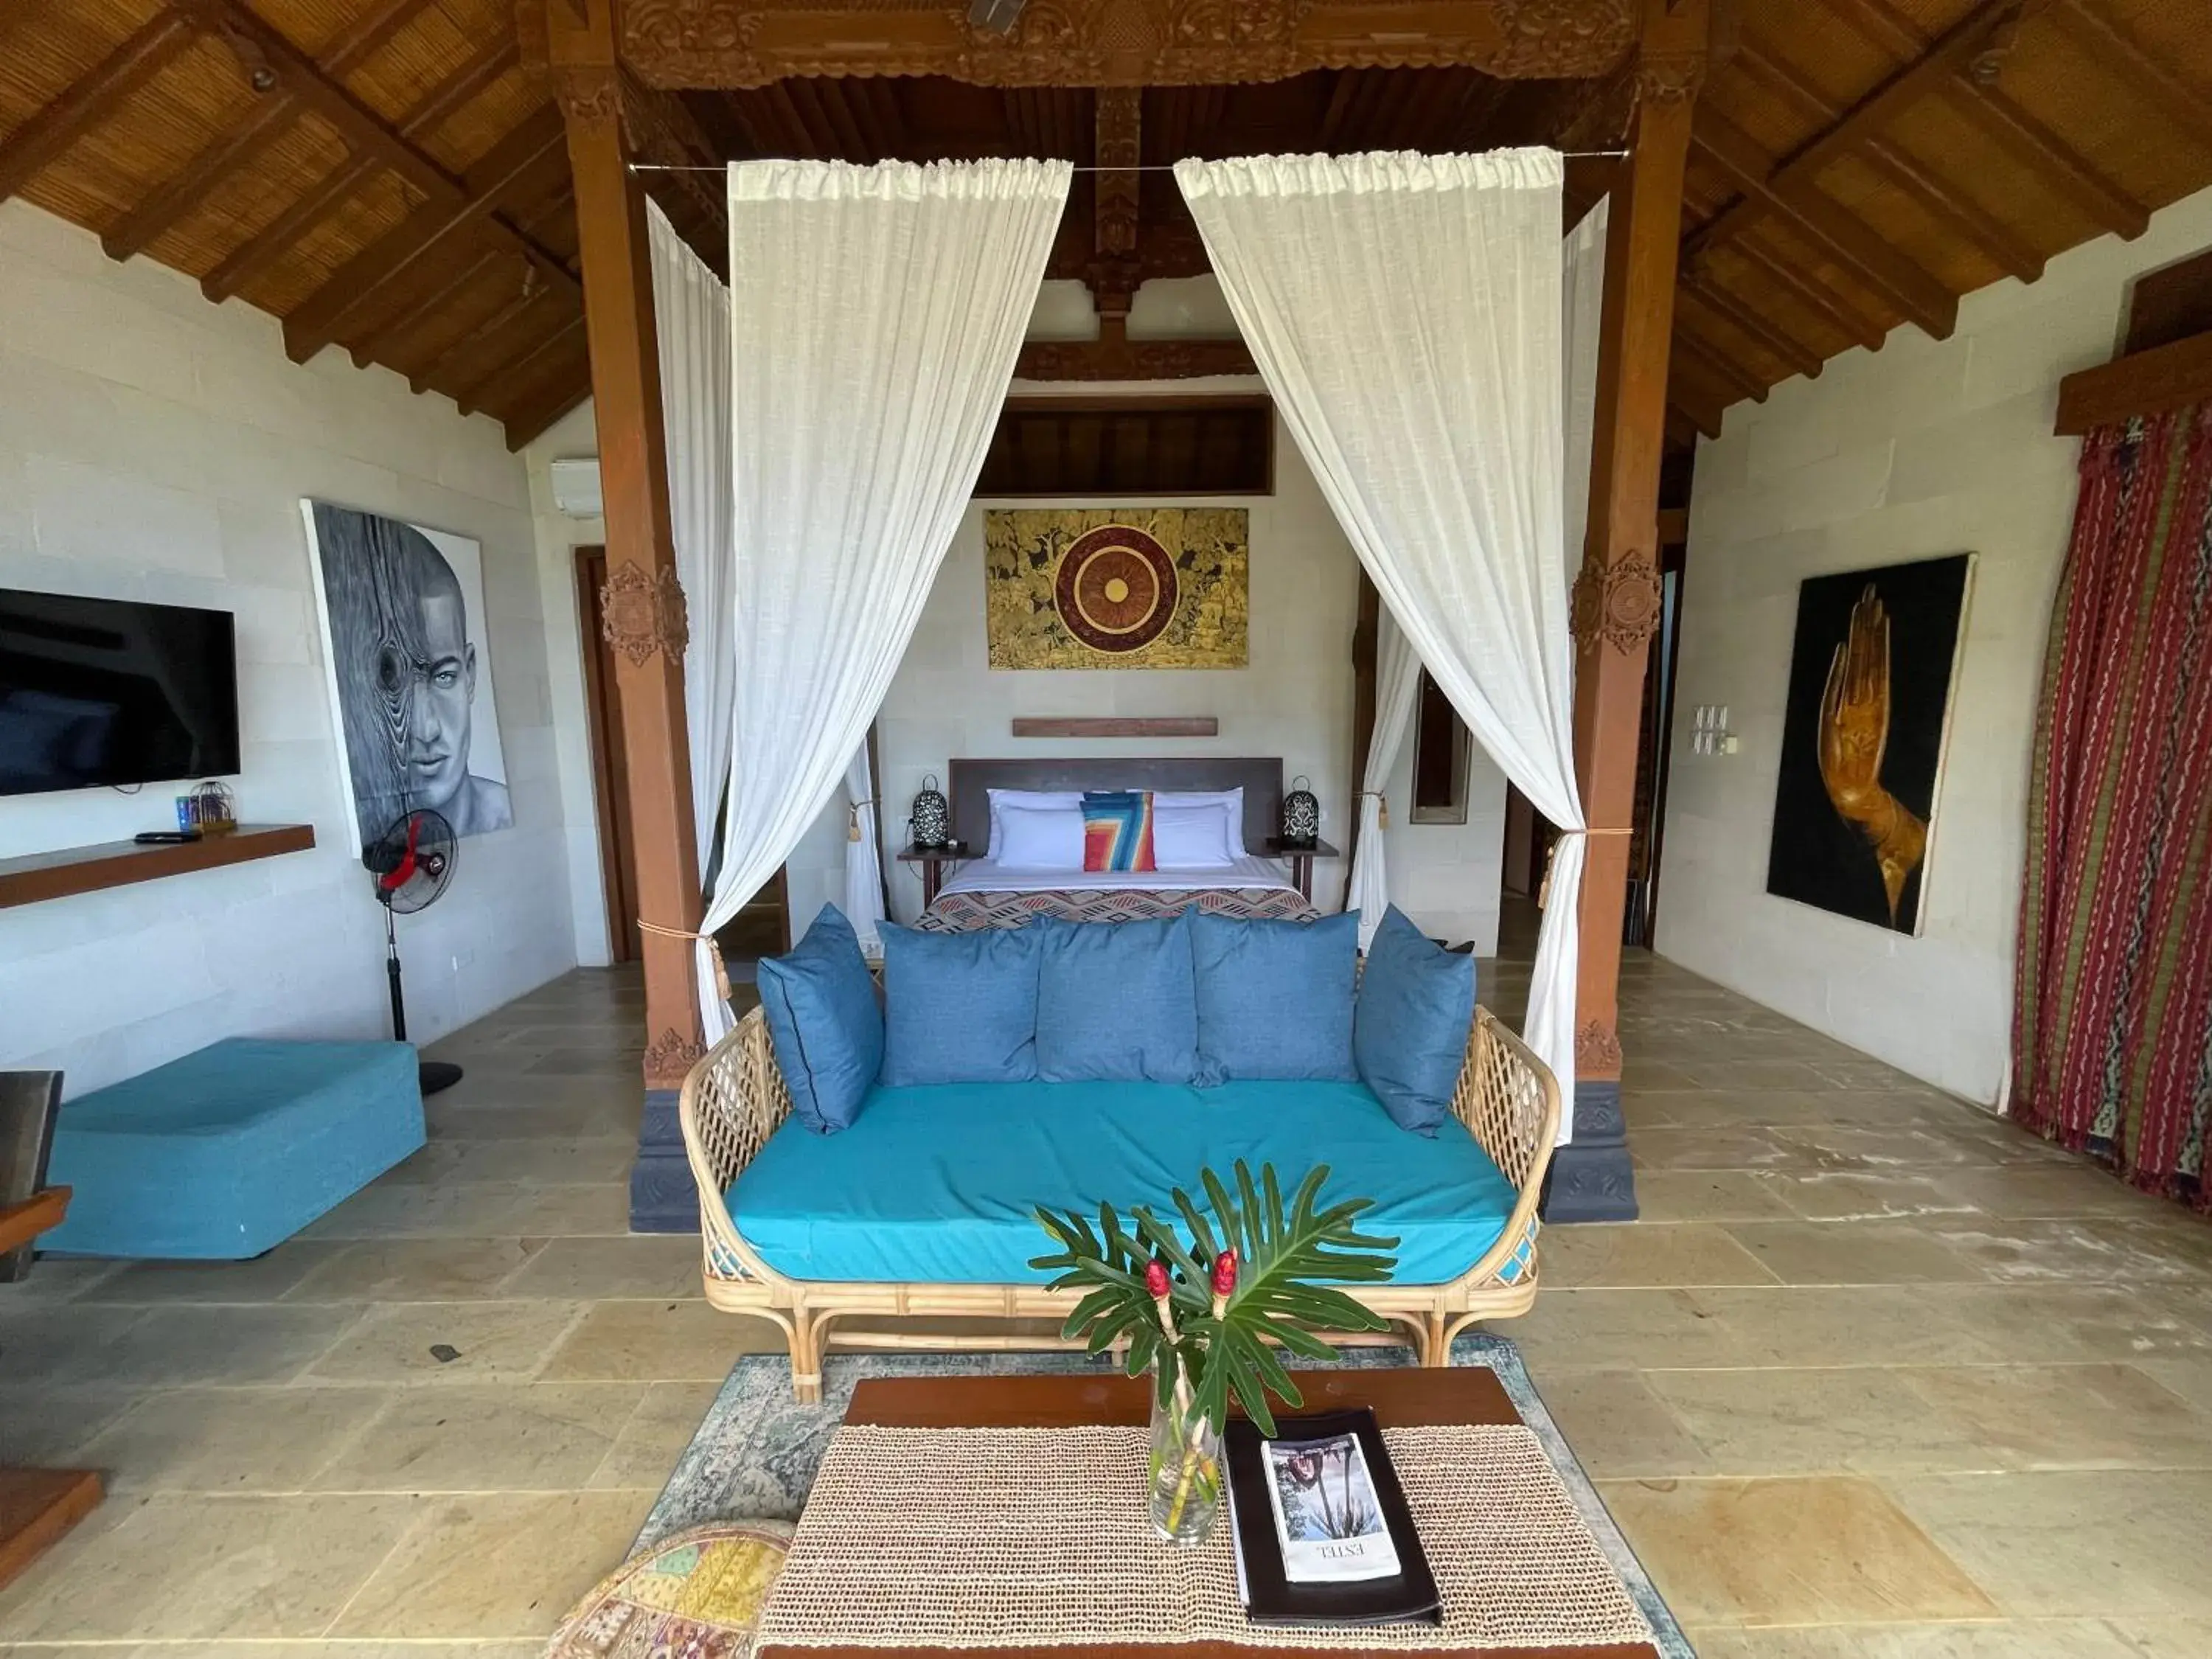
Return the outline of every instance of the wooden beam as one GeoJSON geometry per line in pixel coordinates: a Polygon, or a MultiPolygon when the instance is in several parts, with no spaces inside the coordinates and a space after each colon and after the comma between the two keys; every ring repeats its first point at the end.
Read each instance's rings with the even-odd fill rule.
{"type": "Polygon", "coordinates": [[[2157,415],[2212,399],[2212,331],[2195,335],[2073,374],[2062,380],[2055,429],[2059,435],[2080,435],[2102,426],[2132,417],[2157,415]]]}
{"type": "Polygon", "coordinates": [[[518,283],[518,290],[491,313],[436,353],[434,358],[410,377],[410,390],[441,390],[460,404],[464,392],[475,389],[507,358],[526,343],[548,318],[560,314],[559,301],[542,287],[524,289],[518,283]]]}
{"type": "MultiPolygon", "coordinates": [[[[566,145],[561,113],[549,104],[528,116],[469,171],[459,198],[426,204],[392,231],[352,258],[283,319],[286,352],[302,363],[339,337],[348,321],[393,282],[464,233],[501,222],[495,216],[518,188],[540,173],[550,160],[557,163],[566,145]]],[[[537,256],[532,262],[551,279],[550,285],[575,295],[577,280],[558,257],[507,223],[507,234],[537,256]]]]}
{"type": "Polygon", "coordinates": [[[1667,441],[1686,447],[1694,447],[1697,437],[1717,438],[1721,432],[1721,417],[1717,412],[1708,413],[1694,410],[1690,401],[1685,398],[1678,384],[1670,384],[1666,429],[1667,441]]]}
{"type": "Polygon", "coordinates": [[[402,316],[408,325],[424,323],[448,312],[453,303],[503,256],[495,250],[483,250],[476,260],[459,269],[437,289],[355,345],[356,358],[362,351],[397,369],[404,362],[411,390],[422,393],[477,342],[537,300],[546,290],[535,280],[535,268],[524,263],[514,272],[514,292],[491,313],[424,358],[409,356],[397,324],[402,316]]]}
{"type": "Polygon", "coordinates": [[[1032,342],[1021,348],[1015,372],[1016,378],[1032,380],[1127,380],[1257,374],[1257,368],[1242,339],[1129,340],[1108,331],[1097,340],[1087,342],[1032,342]]]}
{"type": "MultiPolygon", "coordinates": [[[[198,207],[221,179],[289,129],[301,109],[292,90],[280,82],[258,94],[262,100],[227,133],[198,153],[181,172],[140,201],[102,235],[103,246],[112,258],[126,259],[139,252],[198,207]]],[[[320,60],[323,72],[339,81],[375,54],[428,3],[428,0],[386,0],[344,31],[320,60]]]]}
{"type": "Polygon", "coordinates": [[[573,373],[562,378],[549,380],[545,388],[508,412],[504,418],[508,448],[513,452],[521,449],[591,397],[592,390],[587,360],[579,360],[573,373]]]}
{"type": "Polygon", "coordinates": [[[62,93],[21,123],[0,144],[0,201],[11,197],[40,171],[97,125],[115,107],[177,58],[200,32],[198,20],[166,9],[155,15],[62,93]]]}
{"type": "Polygon", "coordinates": [[[1793,178],[1794,163],[1778,168],[1745,132],[1710,105],[1702,109],[1693,139],[1701,153],[1727,173],[1745,198],[1692,238],[1692,258],[1719,240],[1717,228],[1726,224],[1747,204],[1758,204],[1754,212],[1771,212],[1852,269],[1934,337],[1947,338],[1955,326],[1956,297],[1932,276],[1891,248],[1865,225],[1820,191],[1801,174],[1793,178]]]}
{"type": "Polygon", "coordinates": [[[507,363],[495,365],[463,389],[455,400],[464,416],[507,404],[541,370],[553,352],[568,343],[585,325],[580,310],[572,310],[507,363]]]}
{"type": "Polygon", "coordinates": [[[1679,287],[1680,296],[1694,303],[1700,309],[1782,362],[1786,369],[1810,379],[1819,377],[1825,362],[1820,356],[1755,313],[1742,300],[1692,279],[1684,279],[1679,287]]]}
{"type": "Polygon", "coordinates": [[[1769,388],[1757,375],[1729,356],[1722,347],[1692,332],[1679,317],[1673,347],[1683,360],[1703,369],[1710,380],[1731,390],[1736,399],[1747,398],[1763,404],[1769,388]]]}
{"type": "MultiPolygon", "coordinates": [[[[289,251],[298,240],[380,169],[380,159],[356,153],[295,201],[266,227],[228,253],[201,283],[205,296],[218,302],[239,292],[246,283],[289,251]]],[[[398,131],[401,138],[412,141],[434,131],[449,117],[514,68],[518,61],[518,47],[511,37],[489,42],[473,59],[447,77],[407,114],[398,131]]]]}
{"type": "MultiPolygon", "coordinates": [[[[1794,296],[1799,302],[1842,334],[1869,349],[1880,349],[1887,334],[1887,326],[1854,310],[1848,302],[1808,273],[1802,272],[1751,240],[1742,239],[1729,245],[1736,258],[1794,296]]],[[[1701,278],[1709,275],[1701,260],[1694,269],[1701,278]]]]}
{"type": "Polygon", "coordinates": [[[1967,83],[1966,112],[2035,172],[2039,181],[2071,201],[2094,221],[2128,240],[2137,238],[2148,228],[2149,213],[2146,205],[2092,164],[2050,127],[1993,85],[1967,83]]]}
{"type": "Polygon", "coordinates": [[[2164,106],[2167,121],[2189,135],[2200,148],[2212,151],[2212,93],[2188,84],[2109,17],[2102,4],[2088,0],[2063,0],[2053,15],[2062,28],[2106,70],[2130,88],[2148,94],[2164,106]]]}

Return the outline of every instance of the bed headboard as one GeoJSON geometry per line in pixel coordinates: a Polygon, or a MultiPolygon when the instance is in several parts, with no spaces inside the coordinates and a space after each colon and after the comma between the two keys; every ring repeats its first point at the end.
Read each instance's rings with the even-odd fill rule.
{"type": "Polygon", "coordinates": [[[1103,790],[1121,788],[1198,792],[1242,787],[1244,791],[1243,842],[1255,853],[1279,830],[1284,765],[1280,758],[1193,756],[1166,758],[1091,757],[1078,759],[1036,759],[1026,757],[955,759],[949,763],[949,793],[953,836],[981,854],[989,840],[988,789],[1056,790],[1103,790]]]}

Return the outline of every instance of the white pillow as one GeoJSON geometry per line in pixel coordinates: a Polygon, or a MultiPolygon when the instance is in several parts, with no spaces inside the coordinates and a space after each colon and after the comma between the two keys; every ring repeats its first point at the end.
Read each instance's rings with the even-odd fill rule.
{"type": "Polygon", "coordinates": [[[1214,792],[1154,792],[1157,842],[1157,815],[1162,808],[1218,805],[1227,809],[1227,842],[1231,860],[1245,856],[1247,851],[1243,836],[1244,813],[1243,790],[1241,787],[1231,790],[1214,792]]]}
{"type": "Polygon", "coordinates": [[[1085,863],[1085,820],[1080,806],[1034,808],[1014,805],[1000,805],[996,816],[998,831],[993,857],[1004,869],[1080,872],[1085,863]]]}
{"type": "Polygon", "coordinates": [[[1008,805],[1032,809],[1081,809],[1083,799],[1081,791],[1029,791],[994,788],[987,790],[990,824],[986,857],[999,859],[1001,838],[1000,808],[1008,805]]]}
{"type": "Polygon", "coordinates": [[[1157,793],[1154,799],[1153,836],[1155,866],[1162,870],[1220,869],[1233,864],[1237,856],[1231,849],[1229,808],[1218,803],[1196,805],[1162,805],[1157,793]]]}

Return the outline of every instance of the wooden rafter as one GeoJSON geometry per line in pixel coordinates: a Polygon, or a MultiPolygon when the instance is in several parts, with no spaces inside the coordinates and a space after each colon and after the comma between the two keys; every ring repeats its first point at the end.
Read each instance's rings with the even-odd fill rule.
{"type": "Polygon", "coordinates": [[[0,200],[4,200],[96,125],[120,103],[177,58],[197,37],[200,26],[196,19],[166,9],[154,16],[58,96],[25,120],[0,145],[0,200]]]}
{"type": "MultiPolygon", "coordinates": [[[[295,200],[265,227],[228,254],[202,282],[203,292],[212,301],[226,300],[283,255],[306,234],[378,171],[381,158],[356,152],[295,200]]],[[[471,61],[445,78],[407,113],[396,130],[402,140],[413,141],[424,137],[515,66],[519,51],[512,38],[489,41],[471,61]]]]}
{"type": "Polygon", "coordinates": [[[456,401],[464,415],[503,405],[526,387],[556,351],[562,348],[582,330],[584,319],[580,310],[560,319],[507,361],[496,364],[457,395],[456,401]]]}
{"type": "MultiPolygon", "coordinates": [[[[139,252],[197,208],[219,180],[259,153],[290,126],[303,107],[291,88],[279,82],[258,91],[262,101],[223,136],[203,149],[182,171],[141,201],[102,235],[103,246],[112,258],[126,259],[139,252]]],[[[342,33],[324,55],[319,66],[331,77],[340,81],[377,53],[428,3],[428,0],[384,0],[342,33]]]]}
{"type": "Polygon", "coordinates": [[[1994,85],[1975,82],[1966,110],[1994,137],[2036,171],[2039,179],[2106,228],[2132,240],[2148,228],[2148,211],[2143,204],[2093,165],[2050,127],[1994,85]]]}
{"type": "Polygon", "coordinates": [[[1731,389],[1736,398],[1746,398],[1764,403],[1769,389],[1765,382],[1710,337],[1694,331],[1688,319],[1678,316],[1674,339],[1674,353],[1705,368],[1708,378],[1731,389]]]}
{"type": "Polygon", "coordinates": [[[1684,281],[1678,288],[1679,295],[1781,362],[1786,370],[1817,379],[1824,362],[1819,354],[1756,313],[1741,300],[1699,282],[1684,281]]]}
{"type": "Polygon", "coordinates": [[[1826,285],[1774,255],[1753,239],[1745,238],[1730,244],[1731,253],[1789,294],[1837,331],[1869,349],[1879,349],[1886,335],[1884,327],[1859,313],[1826,285]]]}
{"type": "Polygon", "coordinates": [[[2099,0],[2063,0],[2052,15],[2069,37],[2127,85],[2151,94],[2165,107],[2167,119],[2190,135],[2199,146],[2212,151],[2212,93],[2189,85],[2106,15],[2099,0]]]}
{"type": "Polygon", "coordinates": [[[586,357],[580,349],[556,372],[548,372],[541,388],[521,398],[501,415],[510,451],[519,451],[593,394],[586,357]]]}
{"type": "Polygon", "coordinates": [[[501,228],[557,287],[579,295],[578,281],[559,257],[499,215],[518,189],[562,158],[565,136],[559,112],[545,104],[525,119],[468,172],[457,197],[427,203],[395,229],[359,253],[284,319],[286,349],[295,361],[305,362],[339,337],[349,319],[425,258],[449,246],[454,238],[485,227],[501,228]]]}
{"type": "MultiPolygon", "coordinates": [[[[532,285],[527,279],[529,268],[526,266],[513,291],[494,311],[461,331],[409,373],[410,389],[420,393],[449,383],[458,366],[466,362],[471,354],[481,349],[484,341],[495,337],[518,317],[544,299],[544,289],[532,285]]],[[[483,268],[483,264],[472,266],[450,286],[455,293],[469,286],[483,268]]]]}

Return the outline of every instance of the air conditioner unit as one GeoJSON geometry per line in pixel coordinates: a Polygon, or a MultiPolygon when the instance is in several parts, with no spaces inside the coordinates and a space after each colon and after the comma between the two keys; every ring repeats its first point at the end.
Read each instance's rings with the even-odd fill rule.
{"type": "Polygon", "coordinates": [[[599,460],[595,457],[553,460],[550,465],[551,489],[556,507],[564,515],[578,519],[602,518],[604,508],[599,460]]]}

